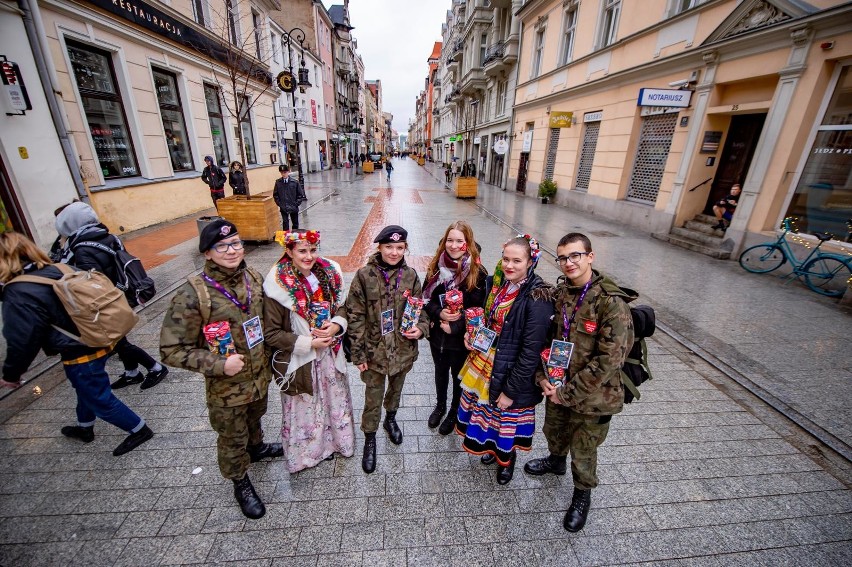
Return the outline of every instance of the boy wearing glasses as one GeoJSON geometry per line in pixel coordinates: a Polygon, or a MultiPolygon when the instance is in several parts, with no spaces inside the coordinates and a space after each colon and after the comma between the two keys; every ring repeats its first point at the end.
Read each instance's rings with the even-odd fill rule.
{"type": "Polygon", "coordinates": [[[264,505],[257,495],[247,474],[250,462],[284,455],[281,444],[264,444],[261,420],[267,409],[267,393],[272,374],[264,348],[262,317],[263,306],[262,275],[245,265],[243,245],[235,225],[221,218],[206,226],[200,235],[199,250],[207,258],[203,270],[178,289],[165,315],[161,331],[160,344],[162,359],[172,366],[204,374],[210,424],[217,433],[218,462],[222,476],[233,481],[235,497],[244,515],[254,520],[266,514],[264,505]]]}
{"type": "Polygon", "coordinates": [[[564,518],[563,525],[568,532],[576,532],[584,528],[590,505],[591,490],[598,485],[596,470],[598,448],[607,437],[611,416],[622,411],[624,396],[620,370],[634,341],[632,318],[627,303],[638,297],[634,291],[621,289],[610,279],[592,268],[595,257],[590,240],[582,233],[569,233],[560,240],[557,247],[557,262],[562,272],[555,295],[554,339],[570,343],[564,384],[553,384],[543,376],[539,384],[547,398],[543,432],[548,442],[549,456],[529,461],[524,468],[526,473],[536,476],[547,474],[565,475],[567,467],[567,456],[570,451],[574,490],[571,504],[564,518]]]}

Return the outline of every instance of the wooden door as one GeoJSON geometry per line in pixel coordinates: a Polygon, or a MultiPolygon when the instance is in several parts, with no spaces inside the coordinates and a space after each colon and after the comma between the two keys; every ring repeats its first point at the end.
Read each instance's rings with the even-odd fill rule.
{"type": "Polygon", "coordinates": [[[718,166],[704,210],[704,214],[713,214],[712,209],[713,205],[727,195],[732,185],[738,183],[742,186],[749,169],[766,117],[765,113],[756,114],[738,115],[732,117],[728,133],[718,166]]]}

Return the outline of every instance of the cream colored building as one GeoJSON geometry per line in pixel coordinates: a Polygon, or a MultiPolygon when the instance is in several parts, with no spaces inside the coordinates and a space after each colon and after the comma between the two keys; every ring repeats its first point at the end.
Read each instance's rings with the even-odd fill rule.
{"type": "Polygon", "coordinates": [[[652,233],[667,235],[708,209],[736,183],[744,185],[739,207],[720,247],[722,258],[775,229],[786,215],[798,215],[803,231],[828,230],[844,238],[852,204],[852,3],[833,0],[561,0],[528,0],[517,14],[522,24],[521,50],[514,106],[509,188],[535,195],[542,179],[551,178],[558,183],[557,203],[619,220],[652,233]]]}

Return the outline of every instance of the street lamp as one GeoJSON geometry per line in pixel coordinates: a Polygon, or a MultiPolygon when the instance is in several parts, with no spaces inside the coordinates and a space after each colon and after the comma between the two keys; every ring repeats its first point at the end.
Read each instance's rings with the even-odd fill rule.
{"type": "MultiPolygon", "coordinates": [[[[312,86],[309,80],[309,71],[306,67],[304,57],[304,43],[306,36],[304,31],[297,27],[287,32],[284,40],[286,44],[288,52],[288,69],[292,77],[293,71],[293,51],[292,40],[294,39],[299,43],[300,55],[300,65],[298,69],[298,80],[297,85],[301,93],[305,93],[305,89],[312,86]]],[[[296,113],[296,103],[295,88],[291,92],[291,99],[293,107],[294,135],[294,139],[296,147],[296,155],[298,178],[300,186],[304,190],[304,184],[301,157],[301,135],[298,128],[298,119],[296,113]]]]}

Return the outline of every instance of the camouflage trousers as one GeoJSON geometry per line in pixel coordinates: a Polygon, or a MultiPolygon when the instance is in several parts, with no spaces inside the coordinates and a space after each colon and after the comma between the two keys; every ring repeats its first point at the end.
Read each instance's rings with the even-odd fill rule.
{"type": "Polygon", "coordinates": [[[217,444],[218,463],[222,476],[227,479],[236,480],[243,478],[247,472],[250,462],[250,458],[246,447],[260,444],[263,440],[263,432],[261,426],[261,418],[266,413],[268,397],[264,398],[247,404],[231,407],[208,406],[209,418],[212,427],[218,435],[217,444]]]}
{"type": "Polygon", "coordinates": [[[547,400],[545,408],[545,417],[543,431],[548,443],[548,449],[552,455],[561,456],[571,455],[571,469],[575,488],[586,490],[598,487],[597,468],[597,449],[606,439],[610,425],[609,420],[610,416],[592,416],[580,414],[564,406],[555,404],[547,400]]]}
{"type": "Polygon", "coordinates": [[[408,370],[392,375],[388,375],[368,369],[367,371],[361,373],[361,379],[366,385],[364,410],[362,417],[361,430],[366,433],[372,433],[378,430],[381,413],[382,401],[386,411],[397,411],[400,401],[404,383],[408,370]],[[387,389],[386,386],[386,375],[387,377],[387,389]]]}

